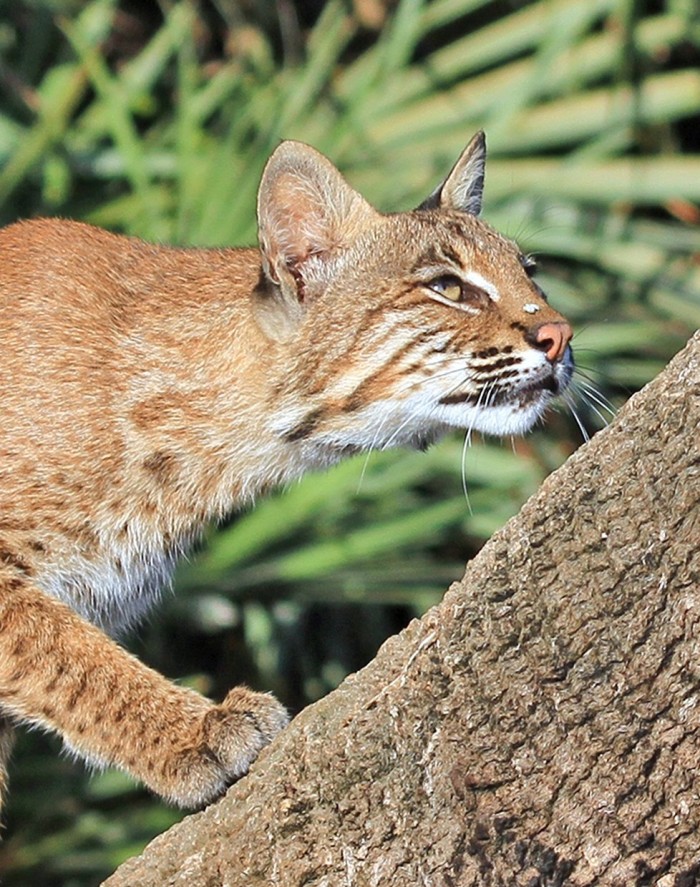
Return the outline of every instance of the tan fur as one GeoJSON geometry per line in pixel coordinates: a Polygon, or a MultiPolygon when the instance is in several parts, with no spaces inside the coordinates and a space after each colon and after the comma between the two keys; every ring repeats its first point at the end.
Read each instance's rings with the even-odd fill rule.
{"type": "Polygon", "coordinates": [[[26,722],[59,733],[71,749],[95,763],[121,766],[165,797],[185,806],[207,803],[246,770],[258,752],[286,723],[285,711],[272,697],[237,687],[218,706],[149,670],[110,639],[142,619],[169,580],[174,562],[207,525],[266,489],[359,450],[403,444],[422,446],[451,426],[509,433],[531,426],[570,375],[569,329],[528,278],[518,248],[477,219],[483,175],[483,139],[477,137],[423,208],[410,213],[382,216],[346,185],[330,162],[306,146],[285,142],[271,158],[261,185],[259,209],[261,250],[193,250],[155,246],[67,220],[21,222],[0,231],[0,365],[2,372],[0,451],[0,799],[4,793],[12,723],[26,722]],[[444,275],[462,275],[469,298],[458,305],[445,296],[444,275]]]}

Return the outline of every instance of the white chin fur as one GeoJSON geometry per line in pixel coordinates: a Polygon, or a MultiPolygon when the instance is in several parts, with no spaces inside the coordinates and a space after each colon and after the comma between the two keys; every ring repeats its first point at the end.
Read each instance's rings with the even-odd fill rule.
{"type": "Polygon", "coordinates": [[[505,404],[496,406],[475,408],[470,406],[465,406],[446,411],[445,419],[450,425],[465,429],[475,430],[488,434],[502,436],[523,434],[530,430],[544,412],[548,401],[548,397],[542,396],[539,400],[525,407],[520,407],[516,404],[505,404]]]}

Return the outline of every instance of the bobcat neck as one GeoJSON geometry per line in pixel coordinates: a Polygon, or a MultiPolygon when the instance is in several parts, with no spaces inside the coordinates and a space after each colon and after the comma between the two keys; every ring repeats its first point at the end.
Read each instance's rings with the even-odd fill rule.
{"type": "Polygon", "coordinates": [[[258,250],[180,250],[156,247],[76,223],[42,221],[5,228],[0,245],[16,261],[4,275],[6,288],[25,294],[6,315],[6,336],[32,344],[3,357],[5,416],[16,431],[4,455],[5,472],[11,460],[14,490],[1,504],[4,526],[12,525],[14,535],[33,536],[38,550],[25,552],[41,587],[62,599],[71,600],[83,615],[113,630],[137,619],[151,607],[153,594],[167,581],[178,554],[197,536],[205,524],[269,487],[299,476],[307,467],[330,462],[335,454],[302,447],[279,431],[280,415],[295,409],[294,368],[290,346],[264,336],[249,307],[262,270],[258,250]],[[66,274],[67,242],[70,246],[71,273],[66,274]]]}

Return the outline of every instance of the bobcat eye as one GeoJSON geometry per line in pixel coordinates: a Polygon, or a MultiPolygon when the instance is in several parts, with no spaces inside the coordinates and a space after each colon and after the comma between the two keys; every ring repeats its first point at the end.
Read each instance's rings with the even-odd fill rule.
{"type": "Polygon", "coordinates": [[[440,295],[454,302],[459,302],[463,300],[463,283],[459,278],[453,275],[446,275],[433,279],[428,283],[428,287],[440,295]]]}
{"type": "Polygon", "coordinates": [[[454,275],[442,275],[427,282],[426,286],[436,294],[452,302],[466,304],[476,307],[482,306],[489,301],[489,296],[483,289],[454,275]]]}

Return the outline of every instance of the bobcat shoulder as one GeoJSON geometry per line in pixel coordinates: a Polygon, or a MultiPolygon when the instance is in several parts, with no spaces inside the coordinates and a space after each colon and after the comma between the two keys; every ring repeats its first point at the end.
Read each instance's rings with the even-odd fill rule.
{"type": "Polygon", "coordinates": [[[120,766],[167,799],[188,807],[208,803],[240,775],[288,720],[283,707],[270,696],[235,687],[219,705],[171,683],[133,658],[113,639],[143,619],[169,581],[175,562],[207,525],[268,488],[363,449],[426,445],[451,427],[509,434],[529,429],[571,378],[570,326],[547,303],[531,278],[532,265],[516,246],[479,219],[485,159],[484,136],[477,135],[448,176],[418,210],[381,215],[347,184],[328,160],[302,143],[284,142],[268,161],[259,191],[260,249],[179,249],[153,245],[71,221],[43,220],[17,223],[0,231],[0,350],[3,420],[0,435],[0,795],[6,787],[6,768],[14,726],[26,723],[56,732],[75,753],[97,764],[120,766]]]}

